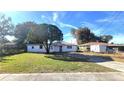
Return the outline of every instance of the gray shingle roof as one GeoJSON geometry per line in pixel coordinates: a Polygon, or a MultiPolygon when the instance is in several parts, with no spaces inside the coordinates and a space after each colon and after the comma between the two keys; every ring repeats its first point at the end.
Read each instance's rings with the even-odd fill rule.
{"type": "Polygon", "coordinates": [[[79,46],[83,46],[92,45],[99,45],[112,46],[124,46],[124,44],[113,44],[100,42],[91,42],[87,43],[79,45],[79,46]]]}

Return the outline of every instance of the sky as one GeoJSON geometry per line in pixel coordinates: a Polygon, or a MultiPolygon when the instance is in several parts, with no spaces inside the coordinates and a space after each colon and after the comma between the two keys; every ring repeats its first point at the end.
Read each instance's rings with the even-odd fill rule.
{"type": "MultiPolygon", "coordinates": [[[[81,27],[86,27],[90,28],[91,32],[95,32],[93,33],[97,35],[102,35],[106,34],[107,35],[111,35],[113,36],[113,40],[110,41],[116,43],[120,44],[124,43],[124,12],[118,11],[12,11],[10,12],[1,12],[4,13],[7,17],[11,17],[12,21],[14,24],[15,25],[19,23],[22,23],[28,21],[33,21],[40,24],[41,23],[46,23],[53,24],[59,27],[62,31],[64,35],[64,41],[72,43],[76,43],[76,39],[74,38],[73,37],[70,32],[72,28],[78,29],[76,28],[81,27]]],[[[15,38],[12,37],[8,37],[10,36],[6,37],[11,40],[15,38]]]]}

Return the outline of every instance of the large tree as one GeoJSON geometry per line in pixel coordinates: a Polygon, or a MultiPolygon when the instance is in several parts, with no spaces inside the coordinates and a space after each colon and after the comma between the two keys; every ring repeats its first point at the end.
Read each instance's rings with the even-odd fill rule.
{"type": "Polygon", "coordinates": [[[15,34],[14,34],[16,38],[15,42],[16,42],[19,47],[24,48],[25,47],[25,43],[27,38],[28,33],[29,33],[34,25],[38,25],[36,23],[32,22],[23,22],[25,23],[18,24],[16,25],[15,30],[15,34]]]}
{"type": "Polygon", "coordinates": [[[4,50],[4,43],[6,42],[4,42],[6,39],[7,34],[8,35],[12,35],[13,30],[14,26],[13,25],[10,17],[6,17],[4,14],[0,14],[0,54],[1,56],[4,50]]]}
{"type": "Polygon", "coordinates": [[[63,36],[62,32],[57,26],[50,24],[40,24],[36,26],[34,26],[33,25],[32,30],[33,31],[29,32],[27,39],[29,42],[30,43],[39,43],[43,45],[46,50],[47,53],[49,53],[50,49],[51,44],[52,46],[53,41],[59,41],[63,40],[63,36]]]}
{"type": "Polygon", "coordinates": [[[81,27],[77,29],[72,29],[71,32],[73,36],[77,39],[77,43],[79,44],[88,43],[86,42],[96,41],[97,39],[97,37],[93,34],[95,33],[92,33],[88,27],[81,28],[81,27]]]}
{"type": "Polygon", "coordinates": [[[98,36],[96,35],[92,32],[91,32],[89,28],[85,27],[84,28],[72,29],[71,31],[72,35],[76,38],[78,44],[81,44],[89,42],[96,42],[96,41],[108,43],[113,37],[110,35],[106,35],[98,36]]]}

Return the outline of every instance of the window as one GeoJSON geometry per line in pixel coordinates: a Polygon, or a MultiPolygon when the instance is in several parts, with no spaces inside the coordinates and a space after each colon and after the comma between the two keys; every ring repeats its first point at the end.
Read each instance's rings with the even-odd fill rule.
{"type": "Polygon", "coordinates": [[[42,45],[40,45],[40,49],[42,49],[42,45]]]}
{"type": "Polygon", "coordinates": [[[72,46],[67,46],[68,49],[72,49],[72,46]]]}
{"type": "Polygon", "coordinates": [[[34,49],[34,46],[32,46],[32,49],[34,49]]]}

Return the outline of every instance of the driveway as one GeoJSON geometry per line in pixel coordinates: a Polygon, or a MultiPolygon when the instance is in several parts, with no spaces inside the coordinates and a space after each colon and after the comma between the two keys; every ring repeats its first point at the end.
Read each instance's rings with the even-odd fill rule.
{"type": "Polygon", "coordinates": [[[89,56],[89,61],[92,62],[93,62],[100,65],[110,68],[123,72],[124,72],[124,62],[121,62],[113,61],[110,59],[107,60],[107,59],[101,57],[91,56],[90,58],[89,56]]]}
{"type": "Polygon", "coordinates": [[[3,81],[123,81],[124,79],[124,73],[120,72],[97,72],[99,73],[95,72],[94,73],[88,72],[83,72],[81,73],[40,73],[28,74],[30,73],[24,74],[0,74],[0,80],[3,81]]]}
{"type": "Polygon", "coordinates": [[[97,64],[110,68],[123,72],[124,72],[124,63],[113,61],[110,61],[106,62],[100,62],[102,63],[98,62],[97,64]]]}

